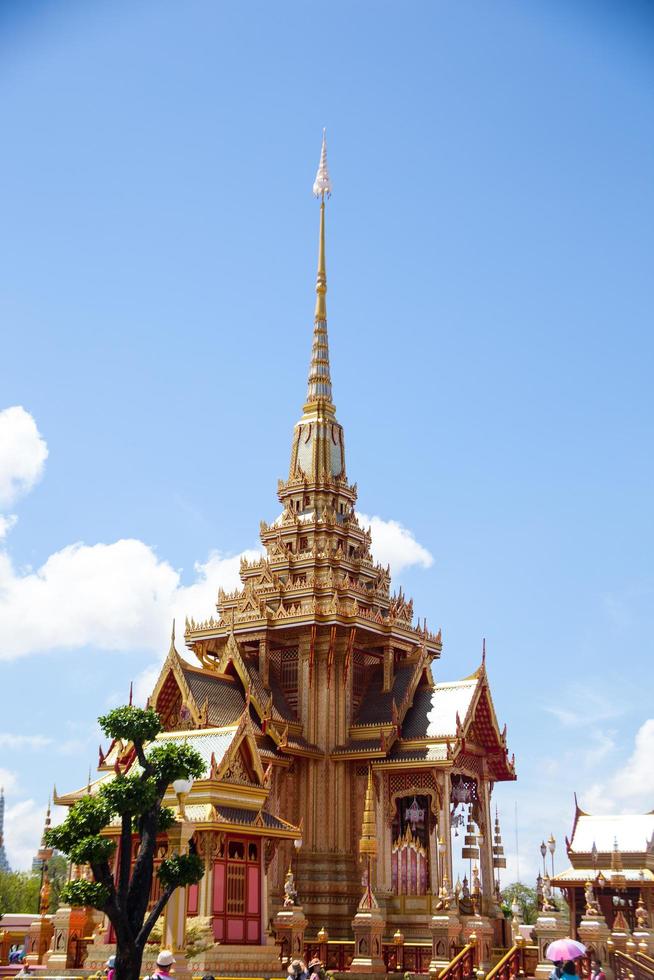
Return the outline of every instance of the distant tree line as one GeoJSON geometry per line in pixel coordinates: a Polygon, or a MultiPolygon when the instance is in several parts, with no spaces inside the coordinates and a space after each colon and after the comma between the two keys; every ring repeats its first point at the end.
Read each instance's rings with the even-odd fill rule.
{"type": "MultiPolygon", "coordinates": [[[[41,886],[41,871],[34,872],[0,872],[0,914],[13,913],[36,914],[39,910],[39,897],[41,886]]],[[[60,904],[61,893],[68,876],[68,861],[63,855],[55,854],[48,863],[48,872],[50,883],[49,912],[54,913],[60,904]]]]}

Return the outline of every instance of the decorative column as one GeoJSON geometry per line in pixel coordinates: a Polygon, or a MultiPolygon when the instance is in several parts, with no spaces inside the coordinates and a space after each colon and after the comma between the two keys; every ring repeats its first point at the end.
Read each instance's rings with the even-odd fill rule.
{"type": "Polygon", "coordinates": [[[641,892],[635,914],[637,926],[633,933],[634,940],[638,945],[638,951],[643,954],[654,957],[654,935],[650,928],[650,918],[644,903],[642,891],[641,892]]]}
{"type": "Polygon", "coordinates": [[[493,868],[493,850],[491,830],[490,796],[485,772],[481,781],[482,808],[484,825],[480,828],[484,839],[479,841],[480,851],[481,886],[483,895],[483,912],[493,915],[496,911],[496,907],[493,868]]]}
{"type": "Polygon", "coordinates": [[[352,923],[355,943],[355,954],[350,967],[352,973],[386,974],[386,969],[382,955],[383,934],[385,926],[385,917],[379,906],[372,889],[371,879],[372,873],[372,861],[377,857],[377,841],[375,829],[375,795],[371,768],[369,768],[361,835],[359,843],[359,853],[367,862],[366,887],[352,923]]]}
{"type": "Polygon", "coordinates": [[[282,946],[282,954],[286,955],[288,963],[292,958],[302,958],[304,954],[304,936],[308,921],[298,900],[292,869],[290,865],[285,878],[284,891],[285,895],[283,907],[277,913],[275,917],[275,929],[277,937],[282,946]]]}
{"type": "Polygon", "coordinates": [[[74,940],[84,938],[87,925],[92,929],[94,922],[93,910],[88,907],[77,907],[63,906],[58,908],[53,921],[53,937],[50,951],[43,956],[43,963],[47,964],[49,971],[65,970],[73,967],[75,962],[74,940]]]}
{"type": "Polygon", "coordinates": [[[51,916],[42,915],[30,924],[27,942],[28,953],[25,957],[26,962],[33,965],[41,963],[43,957],[47,954],[54,932],[54,928],[51,916]]]}
{"type": "Polygon", "coordinates": [[[557,909],[552,899],[552,892],[549,875],[545,875],[543,879],[543,905],[533,929],[538,948],[538,963],[535,973],[536,980],[548,978],[552,970],[552,963],[546,960],[545,951],[551,942],[557,939],[566,937],[568,933],[568,926],[563,913],[557,909]]]}
{"type": "Polygon", "coordinates": [[[447,769],[443,774],[443,794],[442,798],[443,802],[443,815],[441,827],[441,836],[447,845],[440,866],[441,881],[446,874],[450,883],[453,883],[452,862],[452,843],[450,817],[451,808],[450,791],[450,773],[447,769]]]}
{"type": "MultiPolygon", "coordinates": [[[[190,974],[185,952],[186,909],[187,889],[180,887],[173,892],[165,908],[163,928],[163,947],[169,949],[173,952],[176,961],[175,968],[175,975],[178,979],[190,974]]],[[[194,831],[193,825],[185,817],[182,805],[179,818],[170,828],[167,833],[168,838],[169,854],[177,853],[181,855],[187,853],[189,843],[194,831]]]]}
{"type": "Polygon", "coordinates": [[[512,914],[511,925],[511,935],[514,944],[517,938],[521,935],[520,927],[523,925],[523,918],[520,904],[515,897],[511,907],[512,914]]]}
{"type": "Polygon", "coordinates": [[[222,835],[214,831],[203,831],[196,834],[197,852],[204,861],[204,875],[198,885],[198,916],[208,917],[212,916],[213,902],[213,864],[219,851],[222,835]]]}
{"type": "Polygon", "coordinates": [[[46,846],[46,834],[50,826],[50,801],[48,805],[38,857],[41,862],[41,885],[39,897],[39,910],[40,918],[31,923],[28,936],[28,952],[24,959],[30,964],[40,964],[49,947],[53,934],[54,929],[51,918],[48,914],[49,910],[50,886],[48,868],[48,863],[53,854],[53,849],[46,846]]]}
{"type": "Polygon", "coordinates": [[[429,965],[429,976],[438,976],[442,968],[449,963],[453,956],[454,947],[458,945],[461,932],[461,923],[457,913],[456,900],[452,892],[447,874],[444,874],[436,905],[437,912],[431,917],[430,928],[432,939],[432,958],[429,965]]]}
{"type": "Polygon", "coordinates": [[[608,979],[611,972],[609,961],[609,950],[607,943],[610,935],[610,931],[597,903],[591,882],[587,881],[585,887],[585,910],[578,929],[578,937],[602,964],[608,979]]]}

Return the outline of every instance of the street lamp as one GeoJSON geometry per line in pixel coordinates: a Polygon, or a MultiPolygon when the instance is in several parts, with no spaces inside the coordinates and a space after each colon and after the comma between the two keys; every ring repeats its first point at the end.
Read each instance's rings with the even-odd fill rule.
{"type": "Polygon", "coordinates": [[[540,846],[540,852],[542,857],[543,863],[543,875],[547,874],[546,873],[546,862],[547,846],[543,840],[540,846]]]}
{"type": "Polygon", "coordinates": [[[173,789],[177,797],[178,803],[179,814],[182,819],[186,818],[185,809],[185,801],[193,785],[193,780],[191,779],[180,778],[172,782],[173,789]]]}
{"type": "MultiPolygon", "coordinates": [[[[303,840],[301,836],[293,841],[294,846],[296,854],[295,867],[295,877],[297,880],[298,869],[298,865],[299,853],[303,845],[303,840]]],[[[297,883],[296,886],[297,890],[297,883]]]]}
{"type": "Polygon", "coordinates": [[[547,845],[551,856],[552,868],[552,877],[554,877],[554,854],[556,847],[556,840],[551,833],[547,843],[547,845]]]}

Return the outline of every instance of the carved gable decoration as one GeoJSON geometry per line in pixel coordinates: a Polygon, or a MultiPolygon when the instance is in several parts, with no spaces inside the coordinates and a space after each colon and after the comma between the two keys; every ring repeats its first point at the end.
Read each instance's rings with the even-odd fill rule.
{"type": "Polygon", "coordinates": [[[229,748],[218,766],[212,766],[212,777],[225,781],[260,786],[264,785],[265,776],[249,715],[246,709],[242,716],[229,748]]]}
{"type": "Polygon", "coordinates": [[[244,752],[240,750],[232,756],[227,768],[223,771],[222,780],[228,782],[246,784],[254,784],[254,781],[250,774],[245,757],[244,752]]]}

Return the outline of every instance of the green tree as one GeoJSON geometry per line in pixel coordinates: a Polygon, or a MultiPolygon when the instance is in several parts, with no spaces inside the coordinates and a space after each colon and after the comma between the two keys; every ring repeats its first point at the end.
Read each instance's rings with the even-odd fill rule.
{"type": "Polygon", "coordinates": [[[55,852],[47,863],[47,868],[50,885],[49,912],[54,914],[61,903],[61,897],[68,878],[68,871],[69,863],[64,855],[55,852]]]}
{"type": "Polygon", "coordinates": [[[157,743],[153,741],[162,728],[159,717],[153,709],[141,709],[130,705],[116,709],[98,719],[106,736],[133,744],[138,763],[127,773],[122,773],[104,784],[96,795],[85,795],[72,806],[64,823],[48,831],[47,844],[66,854],[75,865],[90,865],[94,880],[75,880],[66,885],[62,893],[63,900],[77,906],[90,905],[105,913],[112,924],[116,935],[116,980],[138,980],[145,944],[152,929],[175,889],[198,882],[204,873],[203,862],[196,854],[175,854],[162,862],[157,873],[162,885],[161,896],[148,914],[148,905],[152,882],[157,834],[169,828],[174,821],[173,812],[162,805],[166,789],[174,780],[201,777],[205,767],[201,756],[187,744],[157,743]],[[115,877],[111,867],[116,844],[105,831],[117,817],[120,824],[119,851],[115,877]],[[133,835],[137,838],[136,857],[132,863],[133,835]]]}
{"type": "Polygon", "coordinates": [[[40,881],[39,875],[25,872],[0,872],[0,915],[7,913],[19,913],[34,914],[38,912],[40,881]]]}
{"type": "Polygon", "coordinates": [[[504,888],[501,893],[502,902],[510,909],[516,898],[524,921],[527,925],[535,923],[538,913],[538,904],[536,890],[525,885],[519,882],[516,882],[504,888]]]}

